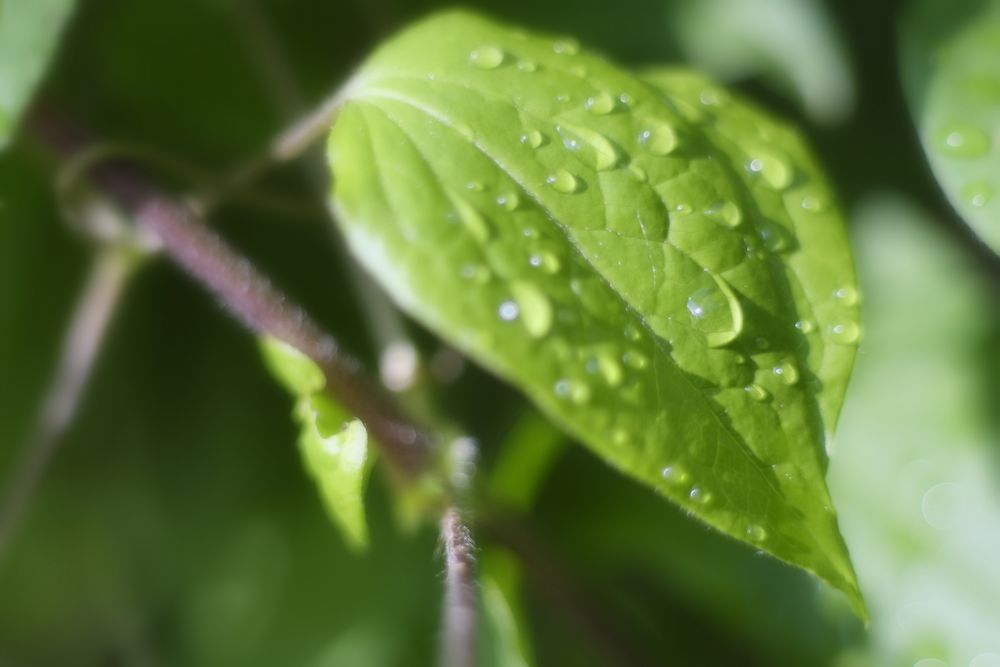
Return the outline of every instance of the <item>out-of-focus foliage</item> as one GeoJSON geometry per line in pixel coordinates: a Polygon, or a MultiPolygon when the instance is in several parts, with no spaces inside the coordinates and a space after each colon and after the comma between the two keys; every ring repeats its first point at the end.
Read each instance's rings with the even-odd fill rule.
{"type": "Polygon", "coordinates": [[[63,26],[70,16],[77,0],[5,0],[0,3],[0,149],[5,147],[48,64],[50,58],[57,48],[63,26]]]}
{"type": "Polygon", "coordinates": [[[994,375],[1000,356],[1000,312],[995,307],[998,291],[971,268],[967,259],[913,206],[884,195],[863,203],[857,211],[859,266],[865,289],[866,340],[849,396],[831,465],[831,486],[872,612],[871,665],[912,664],[929,657],[951,665],[990,665],[1000,663],[1000,573],[995,556],[1000,550],[1000,500],[994,375]]]}
{"type": "MultiPolygon", "coordinates": [[[[978,667],[990,665],[997,614],[995,569],[989,559],[995,538],[1000,423],[995,410],[1000,363],[995,270],[955,239],[900,94],[895,44],[901,3],[824,2],[854,64],[858,111],[834,127],[800,123],[852,215],[868,323],[831,465],[831,489],[874,616],[867,633],[837,598],[830,598],[810,577],[704,528],[644,488],[613,472],[581,447],[558,447],[536,464],[537,483],[500,495],[510,509],[503,517],[482,517],[481,564],[500,589],[483,621],[483,650],[498,661],[582,665],[629,664],[907,666],[925,658],[978,667]],[[872,190],[888,190],[909,204],[862,205],[872,190]]],[[[197,288],[165,264],[152,262],[130,288],[80,413],[13,542],[0,559],[0,662],[7,664],[362,665],[432,665],[439,626],[440,572],[432,530],[398,530],[384,478],[376,469],[367,494],[371,550],[356,557],[331,527],[296,448],[291,401],[265,372],[255,343],[197,288]]],[[[289,119],[342,81],[386,33],[444,4],[431,0],[325,2],[320,0],[82,0],[41,94],[85,121],[104,139],[132,141],[219,170],[257,152],[289,119]]],[[[23,136],[0,159],[0,484],[18,455],[50,371],[91,250],[59,222],[52,187],[54,164],[23,136]]],[[[212,221],[342,340],[369,361],[377,354],[345,265],[332,248],[323,201],[305,186],[309,176],[296,167],[276,172],[253,190],[268,206],[241,201],[218,210],[212,221]]],[[[669,18],[677,5],[659,1],[478,0],[476,8],[537,29],[569,33],[627,66],[684,60],[669,18]]],[[[505,468],[504,454],[550,442],[543,428],[515,427],[525,404],[514,392],[468,365],[455,380],[431,385],[431,395],[482,444],[478,473],[484,480],[505,468]]],[[[743,87],[765,107],[784,103],[753,77],[743,87]]],[[[439,343],[409,324],[423,358],[437,358],[439,343]]],[[[436,378],[437,364],[420,370],[436,378]]]]}
{"type": "Polygon", "coordinates": [[[679,0],[669,22],[671,31],[693,64],[729,81],[762,74],[780,88],[794,95],[813,119],[827,123],[842,121],[853,109],[855,92],[853,78],[844,46],[823,3],[819,0],[679,0]]]}
{"type": "Polygon", "coordinates": [[[954,207],[994,251],[1000,252],[1000,85],[1000,3],[996,0],[958,0],[951,2],[921,0],[915,3],[901,30],[903,72],[913,116],[928,159],[942,188],[954,207]]]}

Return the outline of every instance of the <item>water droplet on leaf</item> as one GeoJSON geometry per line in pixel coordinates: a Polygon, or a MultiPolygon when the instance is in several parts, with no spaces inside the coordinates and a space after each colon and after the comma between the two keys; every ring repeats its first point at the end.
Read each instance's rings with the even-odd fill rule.
{"type": "Polygon", "coordinates": [[[548,333],[551,327],[553,315],[551,303],[541,290],[529,283],[521,282],[515,282],[510,286],[519,307],[522,321],[529,334],[537,339],[548,333]]]}
{"type": "Polygon", "coordinates": [[[616,99],[606,92],[602,91],[586,99],[585,108],[592,113],[598,115],[605,115],[610,113],[616,109],[616,99]]]}
{"type": "Polygon", "coordinates": [[[712,501],[712,494],[698,486],[695,486],[690,489],[689,496],[690,500],[701,505],[706,505],[712,501]]]}
{"type": "Polygon", "coordinates": [[[552,48],[555,53],[561,55],[576,55],[579,51],[579,45],[575,40],[559,40],[554,42],[552,48]]]}
{"type": "Polygon", "coordinates": [[[972,206],[976,208],[982,208],[991,202],[995,194],[995,189],[989,182],[983,181],[977,181],[966,184],[962,189],[961,194],[962,198],[972,206]]]}
{"type": "Polygon", "coordinates": [[[705,335],[706,343],[711,347],[718,347],[733,341],[743,329],[743,312],[738,299],[730,287],[721,277],[713,275],[715,285],[697,290],[688,297],[686,306],[696,329],[705,335]]]}
{"type": "Polygon", "coordinates": [[[769,186],[777,190],[782,190],[791,184],[793,173],[792,168],[786,159],[771,151],[762,149],[757,151],[753,157],[747,162],[746,167],[749,172],[760,175],[769,186]]]}
{"type": "Polygon", "coordinates": [[[830,330],[834,341],[841,344],[852,344],[857,343],[860,337],[860,329],[857,324],[850,322],[834,324],[830,330]]]}
{"type": "Polygon", "coordinates": [[[571,194],[577,192],[580,187],[580,181],[575,175],[564,169],[560,169],[547,177],[546,181],[555,191],[565,194],[571,194]]]}
{"type": "Polygon", "coordinates": [[[935,134],[936,144],[941,153],[949,157],[962,158],[977,158],[986,155],[990,148],[990,139],[987,133],[980,128],[966,123],[957,123],[943,127],[935,134]]]}
{"type": "Polygon", "coordinates": [[[781,379],[783,383],[790,386],[796,384],[799,379],[799,372],[797,367],[793,361],[789,360],[775,366],[772,370],[775,376],[781,379]]]}
{"type": "Polygon", "coordinates": [[[508,192],[498,196],[496,200],[497,204],[508,211],[513,211],[517,209],[520,203],[520,200],[517,194],[513,192],[508,192]]]}
{"type": "Polygon", "coordinates": [[[514,301],[508,300],[500,304],[497,311],[500,318],[505,321],[512,321],[518,318],[520,311],[518,304],[514,301]]]}
{"type": "Polygon", "coordinates": [[[649,119],[643,123],[637,138],[638,144],[651,154],[659,156],[667,155],[675,149],[678,143],[676,132],[672,126],[662,121],[649,119]]]}
{"type": "Polygon", "coordinates": [[[494,69],[500,66],[505,60],[505,54],[503,50],[494,46],[483,46],[472,51],[469,56],[469,60],[472,65],[481,69],[494,69]]]}
{"type": "Polygon", "coordinates": [[[520,136],[520,143],[521,143],[534,149],[543,145],[545,138],[541,132],[537,130],[530,130],[520,136]]]}

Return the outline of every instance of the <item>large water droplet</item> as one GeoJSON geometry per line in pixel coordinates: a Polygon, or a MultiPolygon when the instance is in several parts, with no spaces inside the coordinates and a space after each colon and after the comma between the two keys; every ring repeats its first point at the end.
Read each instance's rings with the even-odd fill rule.
{"type": "Polygon", "coordinates": [[[965,185],[960,192],[963,199],[975,208],[982,208],[989,204],[995,194],[995,189],[993,185],[985,181],[975,181],[965,185]]]}
{"type": "Polygon", "coordinates": [[[583,127],[564,124],[556,126],[557,131],[563,138],[564,145],[570,150],[583,150],[587,157],[597,170],[607,170],[616,167],[622,159],[622,155],[618,148],[606,137],[600,133],[583,127]]]}
{"type": "Polygon", "coordinates": [[[598,370],[609,386],[618,386],[622,381],[624,377],[623,369],[615,357],[606,353],[601,353],[595,359],[596,365],[598,370]]]}
{"type": "Polygon", "coordinates": [[[627,366],[634,369],[641,370],[647,367],[650,361],[641,353],[635,350],[627,350],[622,356],[622,362],[627,366]]]}
{"type": "Polygon", "coordinates": [[[479,181],[474,180],[470,181],[466,184],[466,188],[471,191],[478,192],[482,192],[485,188],[484,184],[479,181]]]}
{"type": "Polygon", "coordinates": [[[729,228],[734,228],[740,225],[743,219],[742,211],[739,206],[730,201],[719,201],[704,210],[704,214],[708,217],[718,222],[722,225],[729,228]]]}
{"type": "Polygon", "coordinates": [[[567,399],[576,404],[583,404],[589,401],[591,395],[589,387],[584,383],[579,381],[566,379],[559,379],[554,386],[554,391],[557,396],[561,398],[567,399]]]}
{"type": "Polygon", "coordinates": [[[539,268],[546,273],[551,274],[557,273],[561,267],[561,263],[557,256],[549,252],[543,252],[534,254],[529,257],[529,263],[532,267],[539,268]]]}
{"type": "Polygon", "coordinates": [[[541,290],[530,283],[516,282],[511,285],[512,292],[519,306],[523,324],[530,335],[536,338],[541,337],[548,333],[551,327],[553,315],[551,303],[541,290]]]}
{"type": "Polygon", "coordinates": [[[833,341],[842,344],[852,344],[857,343],[860,337],[860,328],[855,322],[845,322],[833,325],[830,330],[833,341]]]}
{"type": "Polygon", "coordinates": [[[469,60],[472,65],[481,69],[494,69],[500,66],[505,60],[505,54],[503,50],[495,46],[482,46],[472,51],[469,56],[469,60]]]}
{"type": "Polygon", "coordinates": [[[676,147],[678,143],[676,132],[672,126],[662,121],[648,118],[641,126],[637,139],[639,145],[653,155],[662,156],[671,153],[676,147]]]}
{"type": "Polygon", "coordinates": [[[523,60],[518,63],[517,67],[520,70],[529,73],[537,71],[537,64],[532,61],[523,60]]]}
{"type": "Polygon", "coordinates": [[[718,347],[732,342],[743,329],[743,312],[738,299],[727,283],[721,277],[713,275],[715,286],[700,289],[691,294],[687,301],[687,309],[693,321],[694,327],[705,335],[706,343],[711,347],[718,347]]]}
{"type": "Polygon", "coordinates": [[[516,302],[511,300],[508,300],[501,303],[498,308],[497,311],[500,318],[505,321],[512,321],[517,319],[520,313],[520,308],[516,302]]]}
{"type": "Polygon", "coordinates": [[[586,109],[592,113],[598,115],[605,115],[614,111],[617,105],[615,98],[605,91],[601,91],[587,99],[585,103],[586,109]]]}
{"type": "Polygon", "coordinates": [[[713,497],[710,491],[705,490],[698,486],[693,486],[688,494],[691,501],[701,505],[706,505],[710,503],[713,497]]]}
{"type": "Polygon", "coordinates": [[[812,195],[804,195],[800,202],[800,207],[805,210],[815,213],[819,213],[825,211],[828,205],[827,205],[826,201],[818,196],[812,195]]]}
{"type": "Polygon", "coordinates": [[[545,140],[545,136],[538,130],[529,130],[520,136],[520,143],[534,149],[538,148],[544,144],[545,140]]]}
{"type": "Polygon", "coordinates": [[[859,299],[857,290],[851,286],[844,286],[834,291],[833,296],[842,304],[846,306],[853,306],[857,304],[859,299]]]}
{"type": "Polygon", "coordinates": [[[466,229],[474,239],[481,243],[488,241],[491,236],[492,232],[491,226],[485,217],[471,204],[460,196],[448,193],[451,201],[458,215],[460,220],[466,229]]]}
{"type": "Polygon", "coordinates": [[[750,398],[758,402],[763,402],[769,398],[769,393],[764,388],[757,384],[753,383],[744,387],[744,390],[750,398]]]}
{"type": "Polygon", "coordinates": [[[796,321],[795,325],[796,329],[805,334],[810,333],[815,330],[815,325],[813,321],[806,319],[796,321]]]}
{"type": "Polygon", "coordinates": [[[755,543],[760,543],[767,539],[767,530],[758,524],[748,524],[745,530],[745,534],[748,540],[755,543]]]}
{"type": "Polygon", "coordinates": [[[639,329],[633,325],[630,324],[625,326],[624,333],[625,337],[629,340],[634,342],[639,340],[641,336],[639,329]]]}
{"type": "Polygon", "coordinates": [[[791,360],[787,360],[773,367],[773,372],[776,377],[780,378],[783,383],[790,386],[796,384],[799,379],[799,372],[795,363],[791,360]]]}
{"type": "Polygon", "coordinates": [[[762,149],[755,152],[745,166],[749,172],[760,175],[769,186],[777,190],[785,189],[792,182],[793,170],[786,158],[768,150],[762,149]]]}
{"type": "Polygon", "coordinates": [[[986,155],[990,148],[990,139],[988,134],[980,128],[966,123],[956,123],[940,128],[935,134],[935,142],[938,148],[944,155],[957,158],[977,158],[986,155]]]}
{"type": "Polygon", "coordinates": [[[793,244],[793,238],[790,232],[783,226],[777,223],[765,220],[760,223],[759,234],[764,246],[765,250],[772,253],[781,253],[790,249],[793,244]]]}
{"type": "Polygon", "coordinates": [[[500,195],[496,198],[497,204],[508,211],[513,211],[517,209],[520,203],[519,196],[513,192],[508,192],[500,195]]]}
{"type": "Polygon", "coordinates": [[[685,484],[689,478],[687,471],[680,464],[672,464],[663,468],[661,472],[661,477],[667,482],[674,485],[678,485],[685,484]]]}
{"type": "Polygon", "coordinates": [[[581,186],[581,182],[575,175],[564,169],[560,169],[549,175],[546,180],[547,184],[551,186],[555,191],[565,194],[571,194],[577,192],[581,186]]]}
{"type": "Polygon", "coordinates": [[[579,46],[577,42],[573,40],[565,39],[555,41],[552,46],[554,53],[562,55],[576,55],[579,51],[579,46]]]}

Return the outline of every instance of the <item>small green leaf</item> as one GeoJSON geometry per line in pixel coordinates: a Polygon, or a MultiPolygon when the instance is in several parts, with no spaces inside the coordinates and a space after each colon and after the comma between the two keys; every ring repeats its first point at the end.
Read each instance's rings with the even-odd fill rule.
{"type": "Polygon", "coordinates": [[[332,520],[340,527],[351,546],[357,549],[366,548],[368,540],[363,500],[368,444],[367,432],[360,420],[354,419],[324,393],[325,379],[321,369],[307,357],[287,344],[272,338],[264,338],[261,342],[262,353],[271,372],[297,399],[294,414],[301,427],[299,444],[305,466],[320,488],[325,507],[332,520]]]}
{"type": "Polygon", "coordinates": [[[75,5],[75,0],[0,0],[0,149],[4,148],[16,128],[17,122],[30,100],[35,87],[44,73],[47,63],[55,52],[59,36],[75,5]]]}
{"type": "Polygon", "coordinates": [[[923,0],[915,3],[903,26],[901,44],[901,60],[909,103],[926,154],[937,179],[951,203],[978,235],[994,250],[1000,252],[1000,93],[1000,0],[960,0],[945,3],[934,0],[923,0]]]}
{"type": "Polygon", "coordinates": [[[534,663],[527,624],[521,599],[522,574],[521,565],[512,554],[499,548],[491,548],[484,553],[479,562],[482,615],[484,641],[481,643],[480,664],[492,667],[529,667],[534,663]]]}
{"type": "Polygon", "coordinates": [[[334,178],[333,202],[353,252],[407,311],[493,371],[522,389],[549,417],[615,467],[633,476],[722,532],[817,574],[849,595],[860,615],[865,611],[824,481],[826,436],[834,427],[859,337],[857,292],[842,220],[822,179],[797,135],[703,79],[683,74],[652,75],[655,86],[581,50],[573,40],[537,37],[464,13],[447,13],[423,22],[384,45],[359,72],[331,135],[328,152],[334,178]]]}

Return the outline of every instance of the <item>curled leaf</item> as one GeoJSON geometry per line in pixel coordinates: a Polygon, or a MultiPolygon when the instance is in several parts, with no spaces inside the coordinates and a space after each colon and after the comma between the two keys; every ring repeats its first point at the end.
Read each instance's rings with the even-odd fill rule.
{"type": "Polygon", "coordinates": [[[353,419],[324,393],[325,379],[321,369],[299,351],[276,339],[264,338],[261,342],[262,353],[271,372],[297,399],[293,413],[300,426],[299,446],[306,468],[319,487],[327,511],[333,521],[339,526],[350,545],[357,549],[366,548],[368,539],[363,498],[368,446],[367,430],[360,420],[353,419]]]}

